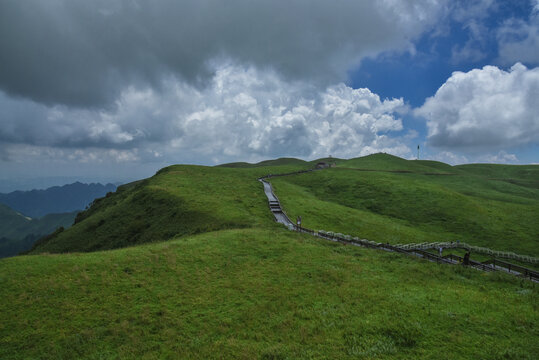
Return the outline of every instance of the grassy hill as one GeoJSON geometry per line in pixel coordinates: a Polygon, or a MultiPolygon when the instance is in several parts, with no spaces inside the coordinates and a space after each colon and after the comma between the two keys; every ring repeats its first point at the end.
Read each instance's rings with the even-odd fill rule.
{"type": "MultiPolygon", "coordinates": [[[[366,157],[348,160],[336,159],[337,168],[299,175],[272,179],[276,192],[290,216],[302,215],[306,227],[342,232],[381,242],[398,243],[444,241],[464,241],[471,244],[539,256],[539,189],[515,182],[532,181],[534,165],[524,171],[519,167],[488,165],[454,167],[434,161],[410,161],[385,154],[376,154],[366,157]],[[511,182],[498,179],[502,175],[515,181],[511,182]],[[495,170],[482,172],[477,166],[495,170]]],[[[285,158],[246,168],[187,166],[179,165],[162,169],[154,177],[119,188],[117,192],[95,202],[91,208],[78,216],[74,227],[35,246],[33,253],[54,252],[95,251],[166,240],[174,236],[188,235],[230,228],[267,227],[272,225],[272,217],[267,208],[266,199],[256,178],[269,173],[275,174],[308,168],[319,160],[309,163],[294,159],[285,158]]]]}
{"type": "Polygon", "coordinates": [[[25,256],[0,260],[0,358],[7,359],[191,358],[208,359],[226,358],[267,359],[532,359],[537,355],[539,330],[539,291],[533,283],[497,273],[485,274],[472,269],[439,265],[399,255],[338,244],[293,233],[280,228],[227,230],[177,238],[170,241],[111,251],[77,254],[25,256]]]}
{"type": "MultiPolygon", "coordinates": [[[[492,166],[512,175],[513,182],[491,178],[492,174],[488,172],[484,176],[473,167],[454,167],[436,162],[410,161],[383,154],[346,161],[331,169],[307,174],[271,179],[275,190],[286,210],[292,218],[302,214],[305,227],[341,232],[381,242],[398,243],[445,241],[464,241],[472,244],[538,256],[539,249],[539,189],[524,183],[531,178],[519,177],[520,168],[492,166]]],[[[539,166],[530,166],[532,171],[539,166]]],[[[492,165],[484,165],[487,169],[492,165]]]]}
{"type": "Polygon", "coordinates": [[[406,160],[402,158],[388,154],[379,153],[361,157],[337,162],[337,167],[349,168],[372,171],[383,171],[409,173],[411,172],[432,174],[449,173],[456,173],[455,169],[450,165],[435,161],[417,160],[406,160]]]}
{"type": "Polygon", "coordinates": [[[239,162],[229,163],[218,165],[218,167],[243,168],[269,167],[280,166],[292,166],[304,168],[304,167],[311,168],[319,162],[325,162],[339,164],[348,160],[339,159],[339,158],[328,157],[326,158],[322,158],[310,161],[306,161],[301,159],[293,158],[282,158],[271,160],[267,160],[259,162],[254,164],[245,162],[239,162]]]}
{"type": "Polygon", "coordinates": [[[267,168],[259,167],[252,169],[232,169],[224,167],[210,167],[183,165],[176,165],[160,170],[156,175],[146,180],[118,188],[117,192],[94,202],[90,208],[77,217],[75,226],[48,239],[44,242],[36,244],[33,253],[87,251],[110,249],[158,241],[163,241],[178,235],[189,235],[222,229],[273,226],[273,218],[267,207],[267,200],[262,190],[257,178],[270,172],[287,172],[298,168],[284,166],[267,168]]]}
{"type": "Polygon", "coordinates": [[[308,162],[300,159],[292,158],[278,158],[280,159],[275,159],[262,161],[258,163],[253,164],[245,162],[239,162],[223,164],[216,166],[218,167],[241,168],[250,168],[274,166],[295,166],[304,167],[309,165],[308,162]]]}
{"type": "Polygon", "coordinates": [[[514,184],[539,189],[539,166],[535,165],[512,165],[490,164],[468,164],[464,165],[454,166],[458,169],[470,174],[489,179],[508,182],[514,184]]]}
{"type": "MultiPolygon", "coordinates": [[[[535,283],[500,273],[486,273],[460,266],[439,265],[403,255],[338,244],[291,232],[274,222],[258,177],[308,168],[314,163],[281,160],[261,166],[237,167],[169,166],[150,178],[122,186],[78,216],[75,226],[47,237],[29,255],[0,260],[0,359],[200,358],[291,359],[534,359],[539,351],[539,290],[535,283]]],[[[344,232],[374,240],[394,243],[455,240],[538,256],[539,190],[529,184],[535,168],[523,173],[513,168],[483,172],[474,167],[454,167],[437,162],[405,160],[382,154],[359,159],[335,160],[337,168],[270,179],[289,216],[302,215],[306,227],[344,232]]]]}

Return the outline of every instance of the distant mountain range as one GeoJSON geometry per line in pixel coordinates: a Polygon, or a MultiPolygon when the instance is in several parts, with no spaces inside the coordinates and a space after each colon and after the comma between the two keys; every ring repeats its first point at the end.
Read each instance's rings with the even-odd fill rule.
{"type": "Polygon", "coordinates": [[[35,189],[46,189],[55,186],[61,186],[74,183],[78,181],[88,184],[93,183],[107,184],[112,183],[118,186],[124,183],[128,183],[138,178],[99,177],[99,176],[92,177],[88,176],[81,180],[81,177],[73,176],[54,176],[38,177],[34,176],[30,177],[12,177],[6,178],[7,171],[6,173],[0,174],[0,193],[8,193],[19,190],[20,191],[29,191],[35,189]]]}
{"type": "Polygon", "coordinates": [[[103,185],[98,183],[85,184],[78,182],[68,185],[51,187],[45,190],[17,191],[6,194],[0,194],[0,258],[16,255],[22,251],[30,249],[37,240],[53,232],[60,227],[67,228],[72,225],[77,214],[96,199],[116,190],[116,186],[112,184],[103,185]]]}
{"type": "Polygon", "coordinates": [[[7,205],[12,209],[26,216],[33,218],[39,218],[48,214],[72,212],[76,210],[82,210],[95,199],[104,196],[109,192],[115,192],[116,186],[110,183],[105,185],[98,183],[84,184],[76,181],[75,183],[62,186],[55,186],[44,190],[16,191],[5,194],[0,194],[0,203],[7,205]]]}
{"type": "Polygon", "coordinates": [[[22,251],[29,250],[35,241],[44,236],[51,233],[60,227],[68,228],[72,225],[78,210],[73,212],[56,214],[49,214],[39,219],[32,219],[19,213],[5,205],[0,204],[0,258],[15,255],[22,251]]]}

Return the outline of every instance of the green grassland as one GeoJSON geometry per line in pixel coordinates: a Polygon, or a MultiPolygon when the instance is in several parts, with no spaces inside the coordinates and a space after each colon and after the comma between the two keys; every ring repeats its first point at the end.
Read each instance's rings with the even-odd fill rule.
{"type": "Polygon", "coordinates": [[[532,283],[499,273],[482,273],[473,269],[440,265],[396,254],[337,244],[276,228],[219,231],[118,250],[80,254],[26,256],[0,260],[0,358],[5,359],[109,359],[223,358],[256,359],[439,359],[534,359],[539,349],[539,291],[532,283]]]}
{"type": "Polygon", "coordinates": [[[293,218],[302,214],[304,227],[345,233],[380,242],[399,243],[446,241],[461,241],[480,246],[532,255],[539,257],[539,189],[529,184],[533,181],[533,175],[526,177],[539,167],[528,167],[494,166],[515,182],[491,178],[492,172],[482,176],[474,165],[455,167],[435,162],[409,161],[383,154],[373,156],[341,162],[336,168],[310,173],[272,179],[272,184],[286,211],[293,218]],[[520,180],[525,184],[515,184],[520,180]]]}
{"type": "Polygon", "coordinates": [[[454,171],[452,166],[440,162],[432,161],[411,161],[387,154],[379,153],[363,157],[340,161],[335,164],[339,167],[360,169],[374,171],[372,170],[383,171],[406,172],[441,173],[453,173],[454,171]]]}
{"type": "Polygon", "coordinates": [[[254,169],[232,169],[224,167],[209,167],[186,165],[178,165],[164,168],[151,178],[118,188],[117,192],[107,197],[99,199],[86,211],[79,214],[73,227],[55,235],[36,245],[31,253],[87,251],[110,249],[150,242],[167,240],[175,236],[188,235],[223,229],[266,226],[273,224],[273,218],[267,207],[267,199],[256,179],[270,172],[284,172],[293,171],[302,167],[292,166],[258,167],[254,169]]]}
{"type": "MultiPolygon", "coordinates": [[[[338,244],[288,231],[274,221],[258,177],[310,168],[317,163],[285,158],[267,162],[213,167],[176,165],[162,169],[153,177],[122,186],[116,192],[98,200],[77,218],[74,226],[44,238],[29,255],[0,260],[0,359],[165,359],[169,358],[322,359],[535,359],[539,349],[539,290],[534,282],[499,273],[486,273],[460,266],[440,265],[404,255],[338,244]]],[[[302,215],[306,227],[342,232],[378,241],[395,243],[455,240],[538,256],[538,189],[533,181],[536,168],[501,167],[482,172],[481,165],[453,166],[429,161],[408,161],[382,154],[356,159],[324,159],[338,165],[334,168],[291,176],[270,178],[276,192],[290,216],[302,215]]]]}
{"type": "Polygon", "coordinates": [[[254,164],[245,162],[239,162],[223,164],[216,166],[218,167],[241,168],[253,168],[273,166],[297,166],[301,167],[308,166],[309,162],[300,159],[292,158],[278,158],[280,159],[275,159],[262,161],[254,164]]]}
{"type": "Polygon", "coordinates": [[[293,166],[297,167],[302,168],[306,167],[311,168],[315,165],[320,162],[325,162],[335,164],[339,164],[348,160],[330,157],[332,158],[323,158],[311,161],[307,161],[299,159],[293,158],[281,158],[270,160],[265,160],[255,164],[244,162],[227,163],[227,164],[218,165],[218,167],[241,168],[253,168],[264,167],[287,166],[293,166]]]}
{"type": "MultiPolygon", "coordinates": [[[[459,241],[503,251],[510,251],[539,257],[539,188],[534,183],[538,166],[472,165],[454,166],[432,161],[408,161],[385,153],[350,160],[322,159],[336,163],[337,167],[326,170],[272,179],[275,190],[285,209],[292,218],[301,214],[306,227],[345,233],[380,242],[399,243],[445,241],[459,241]]],[[[45,239],[34,247],[33,253],[51,252],[96,251],[166,240],[172,237],[189,235],[224,229],[269,226],[272,222],[272,215],[267,209],[266,199],[256,178],[271,173],[275,174],[310,168],[319,160],[308,162],[296,159],[284,158],[236,167],[232,164],[220,167],[187,166],[180,165],[164,168],[151,178],[121,187],[113,195],[97,200],[89,209],[78,216],[74,227],[45,239]]]]}

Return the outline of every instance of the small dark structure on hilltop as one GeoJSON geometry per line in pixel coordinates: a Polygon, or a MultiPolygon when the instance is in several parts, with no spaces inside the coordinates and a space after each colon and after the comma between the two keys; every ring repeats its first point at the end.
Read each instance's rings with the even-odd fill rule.
{"type": "Polygon", "coordinates": [[[332,167],[336,166],[335,165],[334,163],[320,162],[315,165],[315,169],[324,169],[332,167]]]}

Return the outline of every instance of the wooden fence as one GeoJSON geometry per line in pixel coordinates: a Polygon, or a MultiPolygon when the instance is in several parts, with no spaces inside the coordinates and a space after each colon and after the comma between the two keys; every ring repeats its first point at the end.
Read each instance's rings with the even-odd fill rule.
{"type": "MultiPolygon", "coordinates": [[[[539,273],[531,269],[494,259],[499,258],[512,259],[524,262],[533,263],[539,263],[539,258],[508,252],[498,251],[483,247],[475,246],[460,242],[441,242],[400,244],[392,245],[388,243],[382,243],[360,238],[345,234],[321,230],[313,230],[299,226],[293,223],[284,211],[279,204],[280,210],[288,221],[287,227],[291,230],[306,233],[333,241],[357,245],[364,247],[373,248],[418,256],[434,262],[441,263],[459,264],[463,262],[463,258],[452,254],[442,257],[424,250],[444,248],[459,248],[474,252],[488,255],[494,258],[483,263],[471,260],[469,262],[469,266],[485,271],[494,271],[502,268],[512,274],[524,276],[534,281],[539,281],[539,273]]],[[[283,174],[271,174],[257,179],[269,184],[273,196],[278,199],[267,179],[275,177],[294,175],[314,171],[318,169],[311,169],[283,174]]]]}

